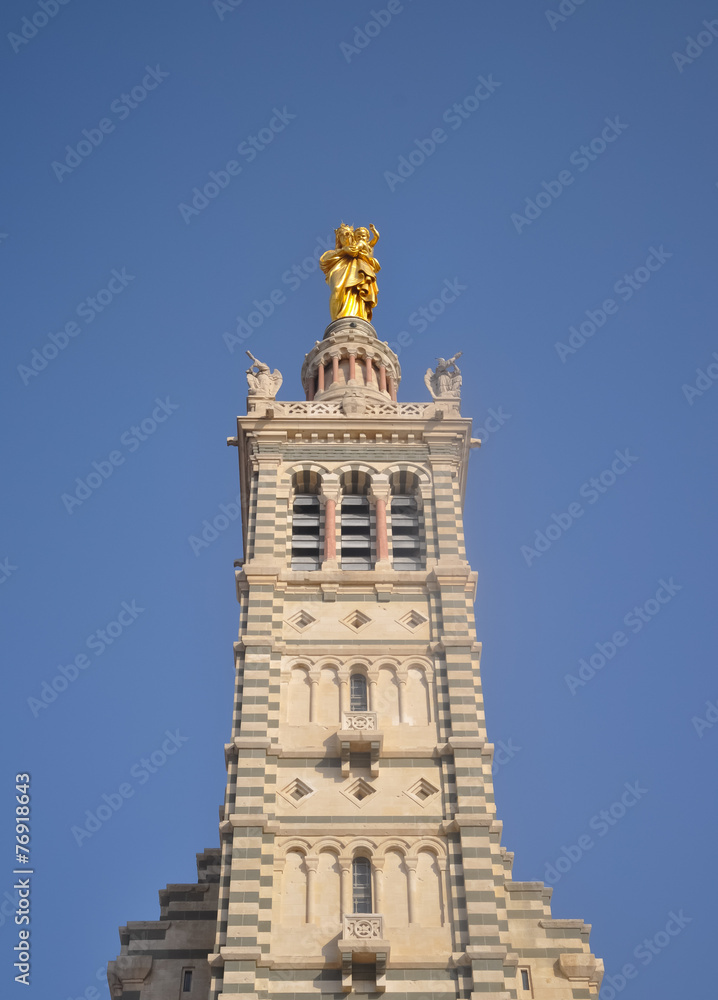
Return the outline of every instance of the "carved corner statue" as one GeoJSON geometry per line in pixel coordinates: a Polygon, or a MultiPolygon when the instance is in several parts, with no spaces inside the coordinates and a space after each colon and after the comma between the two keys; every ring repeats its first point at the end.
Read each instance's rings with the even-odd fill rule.
{"type": "Polygon", "coordinates": [[[450,359],[437,358],[437,366],[435,370],[428,369],[423,379],[433,399],[460,398],[461,394],[462,376],[459,368],[455,361],[462,356],[462,352],[458,352],[450,359]]]}
{"type": "Polygon", "coordinates": [[[246,351],[247,356],[252,360],[253,364],[246,371],[249,395],[257,395],[274,399],[282,384],[283,378],[278,369],[270,372],[269,366],[256,359],[250,352],[246,351]]]}
{"type": "Polygon", "coordinates": [[[330,305],[331,320],[352,316],[371,321],[373,309],[377,302],[377,286],[376,275],[380,269],[379,263],[373,255],[373,249],[380,236],[374,226],[354,228],[343,223],[335,230],[336,248],[322,254],[319,263],[331,288],[330,305]]]}

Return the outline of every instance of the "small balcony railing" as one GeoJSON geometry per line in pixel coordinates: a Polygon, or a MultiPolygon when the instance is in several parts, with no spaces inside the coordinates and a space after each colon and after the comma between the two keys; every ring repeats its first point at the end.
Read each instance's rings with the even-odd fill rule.
{"type": "Polygon", "coordinates": [[[384,919],[382,915],[371,913],[367,914],[353,913],[343,915],[342,936],[338,944],[342,965],[342,982],[344,992],[351,992],[353,988],[353,963],[375,963],[376,968],[375,979],[375,992],[384,992],[386,988],[386,968],[390,953],[390,944],[384,937],[384,919]]]}
{"type": "Polygon", "coordinates": [[[369,732],[376,733],[378,730],[378,718],[377,713],[365,711],[356,711],[352,712],[344,712],[342,716],[342,735],[346,732],[368,733],[369,732]]]}
{"type": "Polygon", "coordinates": [[[351,753],[370,753],[370,770],[373,777],[378,775],[379,760],[383,742],[383,734],[379,731],[377,713],[365,711],[351,711],[342,713],[342,723],[338,735],[343,776],[348,776],[350,772],[351,753]]]}
{"type": "Polygon", "coordinates": [[[371,913],[367,914],[355,913],[343,915],[343,928],[342,937],[344,941],[355,941],[359,943],[369,943],[373,941],[380,941],[384,943],[383,930],[383,916],[371,913]]]}

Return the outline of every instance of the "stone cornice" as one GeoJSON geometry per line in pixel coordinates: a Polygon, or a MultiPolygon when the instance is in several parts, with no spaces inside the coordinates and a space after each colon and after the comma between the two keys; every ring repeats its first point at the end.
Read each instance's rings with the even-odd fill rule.
{"type": "Polygon", "coordinates": [[[575,929],[586,935],[590,934],[592,924],[587,924],[580,918],[578,919],[543,919],[539,920],[539,926],[545,929],[575,929]]]}

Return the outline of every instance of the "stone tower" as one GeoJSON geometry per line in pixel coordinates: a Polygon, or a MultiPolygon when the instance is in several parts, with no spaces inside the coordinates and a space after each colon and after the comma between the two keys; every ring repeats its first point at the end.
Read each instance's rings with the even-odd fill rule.
{"type": "Polygon", "coordinates": [[[240,631],[235,647],[236,689],[231,741],[225,746],[228,780],[220,824],[220,852],[204,852],[197,885],[168,887],[161,895],[162,919],[122,927],[123,951],[108,973],[114,996],[127,1000],[230,1000],[336,1000],[353,994],[390,994],[396,1000],[568,1000],[597,997],[603,966],[588,950],[589,924],[551,918],[550,889],[540,882],[513,882],[512,856],[501,844],[501,824],[495,816],[491,769],[493,746],[487,741],[473,610],[476,581],[464,549],[462,513],[472,422],[460,414],[460,375],[453,358],[425,376],[432,402],[398,402],[400,362],[366,319],[346,315],[331,322],[302,365],[303,402],[276,401],[281,375],[258,362],[250,369],[248,406],[228,444],[238,447],[245,557],[235,565],[240,631]]]}

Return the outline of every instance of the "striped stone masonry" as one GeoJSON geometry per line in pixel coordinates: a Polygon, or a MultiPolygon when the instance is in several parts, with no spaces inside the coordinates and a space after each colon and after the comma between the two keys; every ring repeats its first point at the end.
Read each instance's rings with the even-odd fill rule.
{"type": "MultiPolygon", "coordinates": [[[[398,403],[373,375],[365,396],[351,359],[353,328],[366,353],[376,335],[371,325],[358,320],[328,327],[325,341],[341,334],[345,361],[318,347],[304,366],[308,401],[292,403],[251,396],[230,443],[238,449],[245,551],[235,570],[240,625],[234,646],[236,683],[231,734],[225,749],[227,784],[221,816],[213,938],[202,964],[202,997],[308,1000],[389,994],[397,1000],[587,1000],[598,997],[603,964],[589,952],[589,927],[580,920],[553,920],[550,908],[551,889],[538,882],[512,882],[513,855],[502,846],[492,782],[493,747],[487,737],[474,613],[477,579],[466,558],[463,511],[472,422],[460,415],[458,398],[422,403],[398,403]]],[[[127,979],[123,1000],[166,1000],[184,997],[178,977],[171,994],[155,975],[157,956],[143,978],[127,979]]],[[[400,378],[386,344],[373,363],[400,378]]]]}

